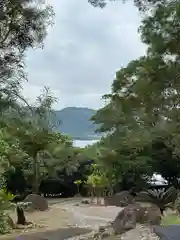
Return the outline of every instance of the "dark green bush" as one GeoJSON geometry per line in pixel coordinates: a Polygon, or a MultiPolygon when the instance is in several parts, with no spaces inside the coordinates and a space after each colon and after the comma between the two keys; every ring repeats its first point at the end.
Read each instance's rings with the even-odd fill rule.
{"type": "Polygon", "coordinates": [[[164,189],[159,189],[149,190],[151,189],[144,191],[140,192],[137,197],[136,200],[142,202],[147,202],[152,203],[158,206],[162,214],[163,214],[164,210],[169,207],[171,208],[173,207],[175,202],[177,198],[178,192],[176,188],[172,187],[171,187],[166,190],[164,189]]]}

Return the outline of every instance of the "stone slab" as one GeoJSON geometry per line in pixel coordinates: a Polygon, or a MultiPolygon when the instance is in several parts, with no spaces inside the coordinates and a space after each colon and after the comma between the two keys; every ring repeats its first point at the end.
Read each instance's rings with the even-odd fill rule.
{"type": "Polygon", "coordinates": [[[88,233],[92,231],[91,229],[81,228],[61,228],[63,229],[51,230],[52,231],[39,232],[31,234],[25,235],[21,235],[18,237],[14,237],[6,238],[6,240],[64,240],[73,237],[79,236],[79,235],[88,233]]]}
{"type": "Polygon", "coordinates": [[[180,225],[171,225],[167,226],[156,226],[154,227],[154,231],[160,238],[160,240],[180,240],[180,225]]]}

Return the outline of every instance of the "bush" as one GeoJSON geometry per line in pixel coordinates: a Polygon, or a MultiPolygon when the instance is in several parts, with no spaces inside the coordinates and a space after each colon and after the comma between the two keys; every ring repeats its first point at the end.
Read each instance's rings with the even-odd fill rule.
{"type": "Polygon", "coordinates": [[[8,198],[12,199],[14,197],[9,193],[8,195],[4,189],[3,188],[0,192],[0,234],[4,234],[9,232],[10,230],[10,226],[8,224],[8,218],[9,216],[7,210],[14,209],[15,207],[15,205],[10,202],[8,198]]]}
{"type": "Polygon", "coordinates": [[[1,193],[4,193],[7,197],[8,200],[11,201],[15,199],[13,198],[17,197],[5,188],[4,187],[1,191],[3,192],[1,193]]]}
{"type": "Polygon", "coordinates": [[[139,201],[152,203],[158,206],[162,214],[163,214],[164,210],[169,207],[172,208],[174,207],[174,204],[177,198],[177,193],[178,195],[177,189],[173,188],[175,187],[171,187],[166,190],[165,189],[161,189],[147,190],[142,192],[138,194],[137,199],[139,201]]]}

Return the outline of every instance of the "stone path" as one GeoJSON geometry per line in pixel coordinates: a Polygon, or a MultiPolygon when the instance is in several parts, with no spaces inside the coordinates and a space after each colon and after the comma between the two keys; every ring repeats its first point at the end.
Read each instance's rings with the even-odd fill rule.
{"type": "Polygon", "coordinates": [[[110,206],[106,207],[98,206],[86,206],[88,205],[76,206],[69,204],[68,204],[63,207],[68,211],[73,213],[71,214],[73,215],[75,220],[78,224],[78,226],[83,227],[87,227],[95,229],[98,229],[99,226],[107,225],[110,221],[114,220],[117,214],[122,208],[118,207],[114,207],[110,206]]]}
{"type": "Polygon", "coordinates": [[[92,231],[91,229],[79,228],[65,228],[63,229],[59,229],[50,231],[40,232],[28,235],[22,235],[17,238],[18,237],[15,237],[7,240],[62,240],[73,237],[78,236],[82,234],[86,234],[92,231]]]}
{"type": "Polygon", "coordinates": [[[180,225],[171,225],[169,226],[164,226],[158,227],[154,227],[154,231],[160,238],[160,240],[180,240],[180,225]]]}
{"type": "MultiPolygon", "coordinates": [[[[96,231],[100,226],[107,225],[107,223],[115,219],[116,215],[122,208],[110,206],[106,207],[85,205],[80,204],[81,200],[79,199],[55,199],[50,201],[50,207],[49,211],[38,213],[40,212],[30,213],[27,215],[27,219],[34,222],[40,223],[46,227],[39,230],[35,233],[36,229],[30,232],[26,236],[25,232],[20,234],[24,237],[17,240],[55,240],[73,239],[79,239],[78,235],[82,235],[87,233],[92,234],[91,231],[96,231]]],[[[139,226],[139,228],[133,230],[122,236],[121,235],[121,240],[158,240],[157,236],[155,236],[151,233],[150,229],[146,229],[139,226]]],[[[12,235],[7,238],[0,238],[0,239],[5,240],[16,240],[18,238],[12,235]]],[[[118,238],[110,238],[109,240],[120,239],[118,238]]]]}

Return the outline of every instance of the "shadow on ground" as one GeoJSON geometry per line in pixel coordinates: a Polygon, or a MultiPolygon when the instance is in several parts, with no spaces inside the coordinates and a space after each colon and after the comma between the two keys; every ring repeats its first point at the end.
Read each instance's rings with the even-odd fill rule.
{"type": "Polygon", "coordinates": [[[91,229],[83,228],[60,228],[60,229],[48,231],[35,233],[26,235],[21,235],[18,237],[14,237],[6,238],[6,240],[63,240],[69,238],[78,236],[82,234],[86,234],[91,232],[92,231],[91,229]]]}

